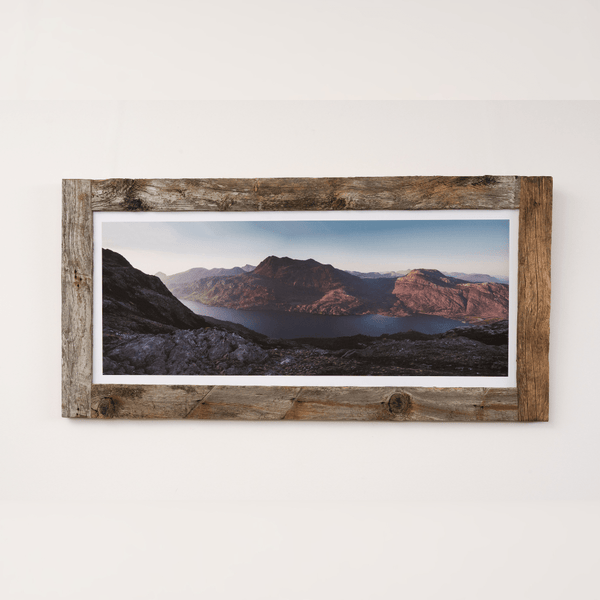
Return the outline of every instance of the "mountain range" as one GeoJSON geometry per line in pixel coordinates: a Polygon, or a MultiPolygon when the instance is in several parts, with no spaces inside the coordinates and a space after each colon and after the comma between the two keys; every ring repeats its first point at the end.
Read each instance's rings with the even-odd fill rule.
{"type": "Polygon", "coordinates": [[[409,273],[410,269],[399,271],[373,272],[364,272],[352,271],[348,270],[346,272],[364,279],[389,278],[395,278],[403,276],[409,273]]]}
{"type": "Polygon", "coordinates": [[[443,272],[445,275],[473,283],[482,283],[486,282],[491,283],[499,283],[508,284],[509,282],[508,277],[495,277],[485,274],[472,273],[470,274],[459,272],[443,272]]]}
{"type": "MultiPolygon", "coordinates": [[[[413,331],[370,337],[363,335],[329,338],[271,339],[238,325],[196,315],[176,298],[159,278],[136,269],[122,256],[108,249],[102,249],[103,338],[102,343],[103,375],[364,375],[505,376],[507,372],[508,340],[508,324],[507,320],[456,328],[442,334],[429,335],[413,331]]],[[[257,280],[276,289],[278,294],[295,287],[297,294],[322,294],[324,289],[339,290],[339,286],[356,293],[364,291],[359,278],[315,261],[298,261],[270,257],[258,266],[257,280]]],[[[397,281],[426,278],[429,283],[450,294],[454,284],[438,272],[412,273],[397,281]]],[[[238,281],[246,275],[240,274],[216,279],[238,281]]],[[[119,399],[111,400],[111,406],[118,408],[119,399]]]]}
{"type": "MultiPolygon", "coordinates": [[[[504,283],[508,284],[508,278],[504,277],[495,277],[485,274],[474,273],[450,272],[442,271],[442,274],[454,278],[473,283],[481,283],[485,282],[494,283],[504,283]]],[[[412,269],[407,269],[402,271],[372,272],[368,272],[346,271],[349,273],[364,279],[387,278],[397,278],[407,275],[412,269]]]]}
{"type": "Polygon", "coordinates": [[[508,315],[508,285],[496,282],[474,283],[465,279],[449,276],[434,269],[413,269],[400,276],[362,277],[313,260],[299,260],[283,257],[269,256],[251,271],[245,272],[240,268],[231,269],[229,274],[212,274],[206,269],[195,269],[164,279],[166,285],[177,298],[198,301],[204,304],[246,310],[270,310],[332,315],[352,315],[375,314],[398,316],[425,314],[456,318],[468,321],[506,319],[508,315]]]}
{"type": "MultiPolygon", "coordinates": [[[[249,272],[254,270],[256,266],[248,264],[242,267],[205,269],[207,268],[194,268],[187,271],[169,276],[162,272],[158,272],[154,275],[158,277],[165,283],[169,282],[173,286],[180,284],[186,284],[201,278],[216,276],[225,276],[241,274],[243,272],[249,272]]],[[[486,274],[474,273],[452,272],[441,271],[445,275],[473,283],[481,283],[485,282],[494,283],[503,283],[508,284],[508,277],[496,277],[486,274]]],[[[363,279],[393,278],[393,279],[407,275],[411,269],[396,271],[370,272],[363,272],[348,270],[344,271],[363,279]]]]}
{"type": "Polygon", "coordinates": [[[197,280],[209,277],[218,277],[236,275],[254,270],[255,266],[249,265],[243,267],[223,268],[216,268],[208,269],[200,267],[190,269],[186,271],[169,276],[162,272],[157,272],[155,275],[164,283],[174,287],[181,285],[185,285],[197,280]]]}

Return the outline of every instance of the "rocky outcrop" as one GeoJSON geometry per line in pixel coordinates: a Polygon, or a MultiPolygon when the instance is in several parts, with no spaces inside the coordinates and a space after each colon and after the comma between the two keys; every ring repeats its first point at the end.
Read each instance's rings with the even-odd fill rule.
{"type": "Polygon", "coordinates": [[[505,321],[489,326],[468,327],[436,335],[428,335],[410,332],[372,338],[365,336],[326,339],[274,340],[251,341],[240,335],[215,329],[181,331],[169,334],[137,334],[121,336],[106,346],[104,352],[104,374],[157,375],[283,375],[460,376],[506,376],[508,360],[508,327],[505,321]]]}
{"type": "Polygon", "coordinates": [[[178,300],[158,277],[148,275],[135,268],[121,255],[108,249],[102,249],[103,327],[105,335],[110,331],[136,333],[167,333],[182,329],[195,329],[204,327],[208,324],[205,319],[195,314],[178,300]]]}
{"type": "Polygon", "coordinates": [[[433,314],[450,318],[489,319],[505,319],[508,315],[508,286],[503,284],[485,283],[475,284],[445,276],[440,271],[419,269],[411,271],[407,276],[396,280],[393,292],[396,301],[389,311],[394,316],[404,316],[417,313],[433,314]]]}
{"type": "Polygon", "coordinates": [[[111,341],[104,350],[103,363],[103,374],[182,375],[217,374],[239,375],[255,373],[257,367],[266,361],[268,353],[256,344],[235,333],[213,328],[207,328],[202,330],[180,331],[169,334],[150,335],[146,334],[125,335],[111,341]]]}

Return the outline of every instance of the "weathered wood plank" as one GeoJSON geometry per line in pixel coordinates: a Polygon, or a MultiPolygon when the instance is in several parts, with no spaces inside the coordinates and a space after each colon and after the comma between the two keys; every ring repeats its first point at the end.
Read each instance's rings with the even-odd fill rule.
{"type": "Polygon", "coordinates": [[[294,400],[302,388],[296,387],[262,386],[215,386],[211,392],[190,413],[187,418],[192,419],[254,420],[275,420],[282,419],[292,406],[294,400]]]}
{"type": "Polygon", "coordinates": [[[394,394],[390,402],[392,412],[396,415],[396,420],[425,421],[516,421],[518,414],[518,396],[516,388],[405,388],[399,393],[394,394]]]}
{"type": "Polygon", "coordinates": [[[517,384],[519,391],[519,421],[547,421],[549,416],[549,320],[550,316],[552,197],[553,182],[551,177],[522,177],[520,187],[521,204],[519,214],[519,261],[517,339],[517,384]]]}
{"type": "Polygon", "coordinates": [[[140,385],[93,384],[91,390],[91,418],[149,419],[183,419],[207,396],[214,386],[140,385]]]}
{"type": "Polygon", "coordinates": [[[92,211],[237,211],[382,210],[471,209],[514,209],[519,207],[518,178],[513,176],[478,176],[474,177],[396,177],[229,179],[120,179],[98,180],[92,182],[92,211]]]}
{"type": "Polygon", "coordinates": [[[90,390],[92,379],[92,285],[93,255],[91,197],[91,182],[87,180],[64,180],[63,184],[62,233],[62,415],[66,417],[90,417],[90,390]]]}
{"type": "Polygon", "coordinates": [[[296,399],[290,411],[286,414],[285,419],[290,420],[358,420],[362,421],[373,420],[393,420],[393,416],[390,410],[389,400],[396,388],[374,387],[304,387],[296,399]]]}
{"type": "Polygon", "coordinates": [[[517,392],[515,388],[420,388],[416,387],[394,388],[366,388],[350,387],[344,388],[308,387],[302,389],[286,419],[307,420],[447,421],[517,421],[517,392]]]}
{"type": "Polygon", "coordinates": [[[518,416],[517,388],[466,388],[328,387],[226,386],[92,385],[91,417],[98,418],[152,419],[160,418],[181,419],[248,420],[389,421],[516,421],[518,416]]]}

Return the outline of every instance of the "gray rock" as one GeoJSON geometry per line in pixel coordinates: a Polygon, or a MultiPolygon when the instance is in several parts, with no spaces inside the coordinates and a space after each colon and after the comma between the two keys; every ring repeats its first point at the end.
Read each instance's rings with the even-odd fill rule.
{"type": "Polygon", "coordinates": [[[208,353],[209,359],[213,360],[217,360],[222,358],[226,356],[232,350],[233,346],[229,340],[225,337],[218,340],[213,344],[212,344],[208,353]]]}
{"type": "Polygon", "coordinates": [[[230,356],[235,360],[243,364],[254,363],[263,363],[267,358],[269,354],[254,344],[245,344],[239,346],[230,356]]]}

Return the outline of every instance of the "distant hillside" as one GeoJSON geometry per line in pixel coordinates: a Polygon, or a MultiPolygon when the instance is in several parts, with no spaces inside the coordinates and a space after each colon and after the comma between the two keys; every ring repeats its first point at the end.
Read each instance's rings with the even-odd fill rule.
{"type": "Polygon", "coordinates": [[[208,277],[237,275],[244,273],[246,269],[239,267],[234,267],[230,269],[224,268],[216,268],[208,269],[199,267],[197,268],[193,268],[186,271],[169,276],[161,272],[156,273],[156,276],[160,278],[165,284],[169,284],[174,286],[191,283],[191,282],[208,277]]]}
{"type": "Polygon", "coordinates": [[[474,283],[481,283],[485,282],[494,283],[508,283],[508,278],[499,278],[491,276],[486,274],[482,274],[472,273],[470,274],[458,272],[444,272],[445,275],[449,276],[469,282],[474,283]]]}
{"type": "MultiPolygon", "coordinates": [[[[443,274],[454,278],[473,283],[481,283],[485,282],[496,283],[508,283],[508,278],[499,278],[484,274],[475,273],[449,272],[443,272],[443,274]]],[[[406,270],[399,271],[369,272],[347,271],[346,272],[364,279],[389,278],[396,278],[406,276],[411,270],[410,268],[406,270]]]]}
{"type": "Polygon", "coordinates": [[[406,270],[400,271],[374,272],[367,272],[349,271],[345,271],[355,276],[365,279],[388,278],[395,278],[404,276],[410,272],[410,268],[406,270]]]}

